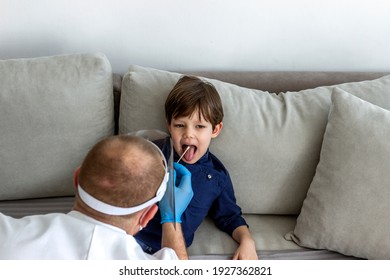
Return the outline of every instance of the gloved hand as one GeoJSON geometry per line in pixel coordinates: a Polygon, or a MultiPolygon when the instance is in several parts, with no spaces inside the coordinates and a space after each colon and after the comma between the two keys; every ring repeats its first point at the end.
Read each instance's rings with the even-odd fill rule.
{"type": "Polygon", "coordinates": [[[190,202],[193,196],[193,193],[191,179],[191,173],[182,165],[178,163],[174,163],[174,170],[175,168],[174,176],[175,188],[174,186],[175,195],[175,199],[176,221],[174,218],[173,208],[171,204],[172,196],[172,189],[168,186],[167,190],[163,197],[159,203],[159,207],[161,216],[161,223],[172,222],[176,222],[181,223],[181,217],[183,213],[186,209],[190,202]]]}

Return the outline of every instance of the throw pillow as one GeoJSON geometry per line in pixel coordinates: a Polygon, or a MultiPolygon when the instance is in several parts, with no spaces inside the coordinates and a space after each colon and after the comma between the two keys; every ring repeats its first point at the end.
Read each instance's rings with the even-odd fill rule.
{"type": "Polygon", "coordinates": [[[344,254],[367,259],[390,259],[390,171],[390,163],[389,159],[390,151],[390,111],[381,108],[356,97],[336,87],[332,95],[332,105],[321,151],[320,161],[317,167],[316,173],[305,200],[294,231],[285,237],[303,246],[318,249],[326,249],[344,254]]]}

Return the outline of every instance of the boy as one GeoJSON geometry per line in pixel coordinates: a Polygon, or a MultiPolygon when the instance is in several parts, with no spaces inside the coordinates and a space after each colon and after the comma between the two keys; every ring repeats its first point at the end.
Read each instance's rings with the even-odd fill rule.
{"type": "MultiPolygon", "coordinates": [[[[166,157],[170,155],[170,139],[172,139],[174,151],[174,159],[175,163],[182,156],[180,163],[184,165],[192,174],[192,184],[194,196],[182,217],[182,228],[187,247],[191,245],[196,230],[207,215],[213,219],[217,227],[230,235],[240,244],[232,259],[257,259],[255,245],[245,221],[241,215],[241,209],[236,203],[233,187],[228,173],[223,165],[209,150],[209,146],[212,139],[218,136],[222,129],[223,109],[220,97],[214,86],[196,77],[183,76],[172,89],[166,100],[165,107],[165,116],[171,137],[155,141],[166,157]]],[[[136,235],[136,239],[146,252],[152,253],[160,248],[161,232],[160,215],[156,215],[144,230],[136,235]]]]}

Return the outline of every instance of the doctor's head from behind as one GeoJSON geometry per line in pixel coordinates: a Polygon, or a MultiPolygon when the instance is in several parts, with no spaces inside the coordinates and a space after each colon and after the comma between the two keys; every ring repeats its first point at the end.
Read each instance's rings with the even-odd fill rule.
{"type": "Polygon", "coordinates": [[[97,220],[123,229],[129,234],[134,235],[141,229],[146,226],[148,222],[156,213],[158,209],[156,203],[161,199],[165,192],[167,176],[166,164],[165,159],[160,150],[152,143],[140,137],[125,135],[107,137],[94,145],[87,155],[79,168],[75,171],[74,180],[76,191],[76,200],[73,208],[97,220]]]}

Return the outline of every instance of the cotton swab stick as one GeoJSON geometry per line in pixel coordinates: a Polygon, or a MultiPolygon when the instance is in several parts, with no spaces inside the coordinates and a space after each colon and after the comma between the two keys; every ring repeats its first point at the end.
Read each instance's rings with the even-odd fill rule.
{"type": "Polygon", "coordinates": [[[187,146],[187,147],[183,153],[178,160],[177,163],[179,163],[179,162],[183,157],[188,150],[189,150],[190,146],[187,146]]]}

